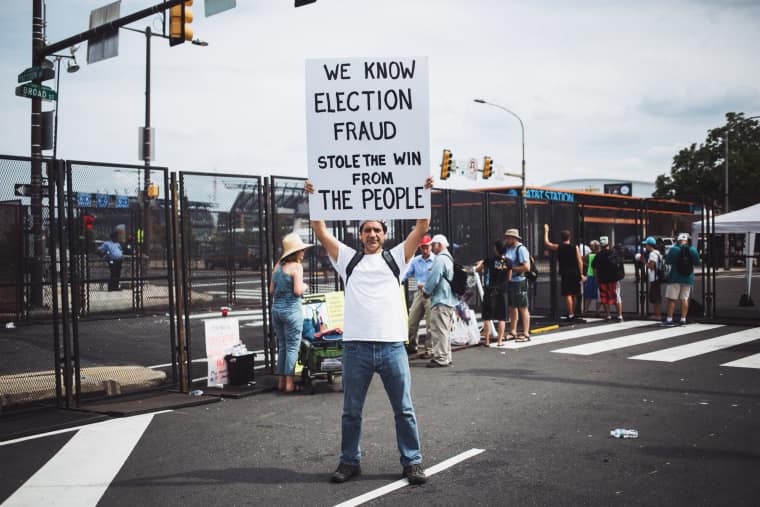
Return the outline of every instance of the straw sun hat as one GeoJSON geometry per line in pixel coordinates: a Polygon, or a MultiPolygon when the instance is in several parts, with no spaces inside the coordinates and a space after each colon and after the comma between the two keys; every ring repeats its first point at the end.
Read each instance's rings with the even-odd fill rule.
{"type": "Polygon", "coordinates": [[[313,246],[312,244],[307,244],[303,242],[301,238],[298,234],[294,232],[287,235],[283,237],[282,242],[283,248],[283,252],[278,262],[282,262],[283,259],[292,254],[299,251],[304,250],[313,246]]]}

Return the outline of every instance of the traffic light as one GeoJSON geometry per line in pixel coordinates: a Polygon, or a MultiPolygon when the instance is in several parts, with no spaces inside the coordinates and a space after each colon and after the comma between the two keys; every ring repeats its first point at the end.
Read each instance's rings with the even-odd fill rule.
{"type": "Polygon", "coordinates": [[[92,239],[93,233],[93,228],[95,220],[94,216],[85,211],[81,218],[82,218],[82,224],[79,235],[80,240],[88,241],[92,239]]]}
{"type": "Polygon", "coordinates": [[[193,34],[192,29],[188,26],[193,20],[193,14],[189,7],[193,4],[193,0],[185,0],[181,4],[171,7],[170,12],[170,46],[174,46],[192,40],[193,34]]]}
{"type": "Polygon", "coordinates": [[[84,228],[87,231],[92,231],[94,225],[95,219],[95,217],[87,213],[82,216],[82,220],[84,228]]]}
{"type": "Polygon", "coordinates": [[[491,157],[485,156],[483,166],[482,173],[483,179],[488,179],[492,176],[493,172],[493,162],[491,157]]]}
{"type": "Polygon", "coordinates": [[[452,152],[447,149],[443,149],[443,156],[441,166],[440,180],[445,180],[449,178],[452,169],[453,161],[452,156],[452,152]]]}

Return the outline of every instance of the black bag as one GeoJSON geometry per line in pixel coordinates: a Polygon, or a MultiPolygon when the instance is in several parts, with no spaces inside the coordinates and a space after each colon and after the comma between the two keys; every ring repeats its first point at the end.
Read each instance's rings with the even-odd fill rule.
{"type": "Polygon", "coordinates": [[[684,276],[688,276],[692,274],[694,270],[693,260],[691,254],[690,249],[688,245],[683,245],[679,247],[680,249],[679,254],[676,260],[675,266],[677,271],[684,276]]]}
{"type": "Polygon", "coordinates": [[[534,282],[538,279],[538,270],[533,256],[529,254],[529,262],[530,266],[529,271],[524,273],[525,278],[529,281],[534,282]]]}
{"type": "Polygon", "coordinates": [[[662,255],[663,254],[657,253],[658,259],[655,269],[656,277],[655,276],[656,281],[664,281],[668,278],[670,271],[670,265],[668,265],[662,255]]]}
{"type": "Polygon", "coordinates": [[[619,253],[615,252],[610,256],[610,261],[615,269],[615,277],[617,281],[622,281],[625,277],[625,271],[624,264],[622,256],[619,253]]]}
{"type": "Polygon", "coordinates": [[[453,273],[451,281],[447,279],[450,285],[452,290],[456,295],[460,296],[464,295],[467,290],[467,280],[468,276],[462,265],[455,262],[453,264],[453,273]]]}

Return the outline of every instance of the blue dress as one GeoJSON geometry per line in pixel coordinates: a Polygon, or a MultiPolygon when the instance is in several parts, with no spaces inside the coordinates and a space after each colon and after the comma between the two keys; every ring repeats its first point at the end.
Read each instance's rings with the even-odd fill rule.
{"type": "Polygon", "coordinates": [[[278,375],[294,375],[295,367],[298,356],[303,326],[303,317],[301,307],[301,296],[296,296],[293,291],[294,287],[293,277],[282,270],[282,266],[278,266],[273,275],[273,290],[272,317],[274,330],[277,337],[278,346],[277,365],[276,371],[278,375]]]}

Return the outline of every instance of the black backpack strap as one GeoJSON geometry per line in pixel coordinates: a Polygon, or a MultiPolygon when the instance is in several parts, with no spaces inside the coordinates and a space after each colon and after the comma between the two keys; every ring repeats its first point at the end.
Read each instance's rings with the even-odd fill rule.
{"type": "Polygon", "coordinates": [[[390,269],[394,276],[397,281],[400,274],[400,269],[395,260],[393,256],[389,250],[383,249],[382,252],[382,256],[384,260],[390,269]]]}
{"type": "Polygon", "coordinates": [[[347,284],[352,272],[358,263],[363,259],[364,253],[362,250],[358,250],[349,262],[346,268],[346,272],[345,285],[347,284]]]}
{"type": "MultiPolygon", "coordinates": [[[[451,259],[452,263],[452,267],[454,264],[454,260],[452,255],[447,251],[443,252],[437,255],[443,255],[447,256],[451,259]]],[[[451,287],[451,283],[452,285],[454,275],[452,269],[452,278],[450,279],[446,278],[442,273],[442,278],[443,278],[448,282],[451,287]]],[[[453,291],[453,286],[452,289],[453,291]]]]}
{"type": "MultiPolygon", "coordinates": [[[[396,280],[398,280],[400,273],[400,269],[393,256],[389,250],[383,249],[382,252],[382,256],[385,262],[393,274],[396,280]]],[[[349,262],[346,268],[346,277],[344,285],[347,285],[349,279],[354,269],[364,256],[364,251],[358,250],[349,262]]]]}

